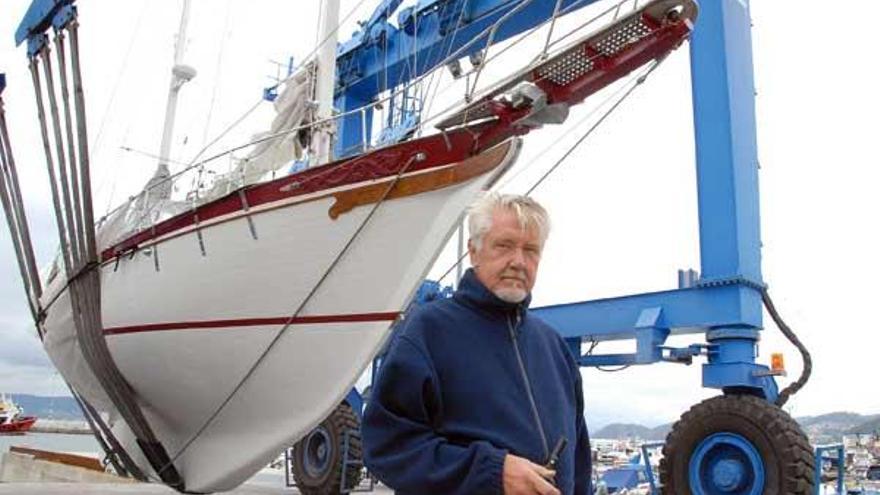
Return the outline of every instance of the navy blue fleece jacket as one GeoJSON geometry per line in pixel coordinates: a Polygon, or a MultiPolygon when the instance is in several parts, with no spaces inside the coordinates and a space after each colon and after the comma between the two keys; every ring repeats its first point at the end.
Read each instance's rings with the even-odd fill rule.
{"type": "Polygon", "coordinates": [[[503,494],[502,476],[504,456],[510,453],[543,465],[560,437],[566,437],[568,444],[560,456],[557,469],[557,485],[563,494],[589,495],[591,462],[588,433],[583,415],[583,398],[580,374],[575,361],[561,337],[546,324],[527,312],[528,300],[518,305],[504,302],[483,286],[470,269],[464,276],[453,298],[438,301],[416,309],[404,322],[385,359],[364,416],[363,433],[366,465],[378,478],[401,494],[503,494]]]}

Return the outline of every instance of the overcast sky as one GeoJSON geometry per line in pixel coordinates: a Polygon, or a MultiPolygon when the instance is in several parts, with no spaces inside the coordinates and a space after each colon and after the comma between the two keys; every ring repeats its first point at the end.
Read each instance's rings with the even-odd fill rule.
{"type": "MultiPolygon", "coordinates": [[[[758,125],[764,277],[781,313],[813,353],[814,373],[809,385],[786,406],[796,416],[843,410],[880,414],[880,394],[867,393],[880,345],[874,309],[880,247],[876,216],[880,210],[880,164],[875,149],[880,111],[877,65],[871,62],[874,26],[880,4],[860,1],[855,14],[819,9],[818,4],[755,0],[752,6],[758,125]]],[[[673,55],[534,195],[549,208],[555,227],[545,252],[534,302],[541,305],[675,288],[677,268],[699,268],[699,257],[688,56],[686,47],[673,55]]],[[[82,0],[80,6],[83,60],[97,215],[134,193],[152,172],[158,150],[180,2],[82,0]]],[[[200,72],[182,91],[172,157],[184,162],[256,102],[276,69],[270,60],[302,59],[316,41],[317,1],[274,1],[252,2],[194,0],[185,61],[200,72]]],[[[650,426],[672,421],[692,404],[717,392],[701,388],[699,363],[689,367],[663,364],[612,373],[584,370],[588,417],[595,426],[615,421],[637,421],[650,426]]],[[[43,264],[51,258],[55,241],[32,92],[23,47],[13,47],[13,32],[29,1],[6,0],[0,18],[0,72],[7,72],[6,111],[39,256],[43,264]]],[[[6,229],[0,229],[0,392],[63,394],[65,389],[34,336],[6,229]]],[[[524,169],[503,190],[522,193],[592,121],[576,126],[610,91],[572,112],[567,124],[530,134],[516,172],[524,169]],[[538,153],[570,129],[571,133],[546,154],[538,153]]],[[[760,360],[767,363],[770,352],[785,351],[791,381],[800,373],[801,360],[766,317],[760,360]]],[[[266,126],[272,110],[266,104],[224,139],[221,146],[240,143],[266,126]]],[[[486,83],[526,60],[524,47],[486,71],[486,83]]],[[[366,19],[375,1],[367,0],[342,28],[342,39],[349,37],[355,19],[366,19]]],[[[437,98],[436,109],[461,97],[454,88],[437,98]]],[[[431,274],[445,272],[453,256],[448,250],[431,274]]],[[[676,345],[701,342],[701,334],[674,339],[676,345]]],[[[356,0],[342,0],[343,15],[360,3],[356,0]]]]}

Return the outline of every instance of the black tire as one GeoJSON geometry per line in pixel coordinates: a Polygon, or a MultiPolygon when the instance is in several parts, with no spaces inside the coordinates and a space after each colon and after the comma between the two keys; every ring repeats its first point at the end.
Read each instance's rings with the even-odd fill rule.
{"type": "Polygon", "coordinates": [[[345,489],[348,490],[358,485],[362,476],[361,462],[362,456],[362,448],[358,417],[347,403],[342,403],[320,424],[293,447],[292,471],[298,490],[305,495],[323,495],[338,494],[342,492],[344,435],[349,431],[349,461],[355,461],[354,465],[348,464],[345,475],[345,489]]]}
{"type": "MultiPolygon", "coordinates": [[[[675,495],[723,493],[733,495],[760,493],[764,495],[812,495],[814,488],[814,457],[810,443],[798,424],[783,410],[761,398],[745,395],[730,395],[710,398],[694,406],[681,417],[667,437],[660,466],[660,478],[663,494],[675,495]],[[695,474],[706,473],[713,467],[712,460],[738,455],[743,452],[751,452],[763,468],[763,491],[758,484],[757,478],[742,477],[722,480],[729,484],[722,490],[718,486],[692,487],[690,477],[692,467],[695,474]],[[747,443],[738,444],[743,438],[747,443]]],[[[758,472],[749,468],[748,457],[744,455],[744,473],[758,472]]],[[[707,477],[695,476],[699,479],[711,479],[707,477]]]]}

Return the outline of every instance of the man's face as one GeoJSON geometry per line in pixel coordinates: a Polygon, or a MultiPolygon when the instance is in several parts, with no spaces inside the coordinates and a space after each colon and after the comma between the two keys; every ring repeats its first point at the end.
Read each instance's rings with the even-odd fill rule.
{"type": "Polygon", "coordinates": [[[522,229],[514,212],[504,209],[497,209],[493,212],[491,229],[484,234],[479,250],[471,240],[468,245],[470,259],[477,277],[490,291],[503,300],[513,303],[518,303],[525,299],[534,285],[541,254],[542,247],[538,230],[532,226],[526,229],[522,229]]]}

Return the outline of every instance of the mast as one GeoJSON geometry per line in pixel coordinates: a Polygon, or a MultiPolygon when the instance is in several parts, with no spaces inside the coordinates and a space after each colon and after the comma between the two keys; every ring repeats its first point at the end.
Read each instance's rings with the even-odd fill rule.
{"type": "Polygon", "coordinates": [[[165,118],[159,155],[159,162],[156,172],[147,187],[152,188],[149,194],[152,199],[168,199],[172,190],[171,182],[167,180],[170,176],[170,171],[168,166],[179,92],[183,85],[195,77],[196,73],[195,69],[182,63],[186,45],[186,33],[190,9],[190,0],[183,0],[183,4],[180,23],[175,43],[174,64],[172,68],[172,77],[170,83],[166,108],[165,118]]]}
{"type": "MultiPolygon", "coordinates": [[[[317,101],[316,122],[333,117],[333,103],[336,75],[336,56],[338,31],[337,27],[339,18],[339,0],[328,0],[323,2],[323,12],[317,57],[318,65],[315,90],[315,97],[317,101]]],[[[314,127],[310,147],[311,166],[327,163],[332,159],[331,151],[335,132],[335,122],[329,121],[314,127]]]]}

